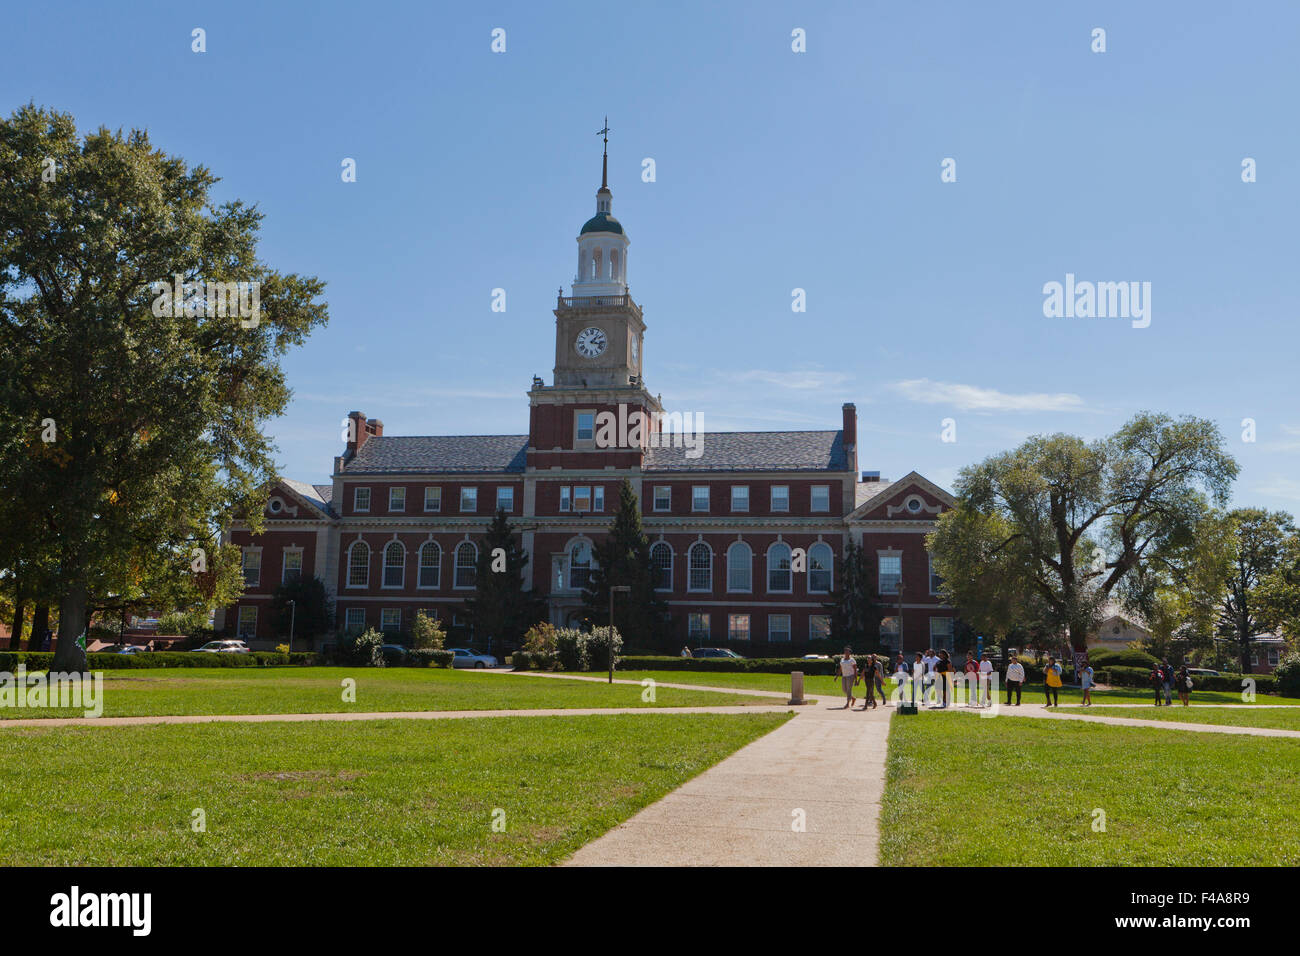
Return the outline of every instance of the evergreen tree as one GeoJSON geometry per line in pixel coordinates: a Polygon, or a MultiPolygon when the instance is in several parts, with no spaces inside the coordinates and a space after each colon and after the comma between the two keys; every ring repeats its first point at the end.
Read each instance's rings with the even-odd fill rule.
{"type": "Polygon", "coordinates": [[[632,591],[615,596],[614,624],[626,644],[644,646],[654,643],[663,636],[666,606],[655,594],[649,541],[642,528],[638,500],[628,480],[623,479],[619,493],[619,507],[608,536],[593,548],[597,566],[592,569],[589,586],[582,593],[593,624],[608,625],[610,586],[629,586],[632,591]]]}
{"type": "Polygon", "coordinates": [[[860,546],[851,540],[846,548],[841,564],[838,589],[832,593],[830,602],[824,606],[830,611],[831,636],[837,641],[862,642],[874,647],[879,642],[879,626],[885,610],[876,600],[874,582],[871,566],[860,546]]]}
{"type": "Polygon", "coordinates": [[[503,510],[498,510],[480,546],[476,567],[476,596],[465,601],[464,610],[475,635],[486,639],[500,652],[522,643],[525,633],[534,625],[546,618],[546,604],[535,592],[525,589],[524,572],[529,560],[503,510]]]}
{"type": "Polygon", "coordinates": [[[280,584],[274,592],[270,606],[275,636],[287,639],[292,635],[295,648],[299,646],[297,642],[305,640],[305,646],[309,649],[314,638],[327,632],[333,621],[333,613],[324,581],[317,577],[306,577],[298,575],[280,584]]]}

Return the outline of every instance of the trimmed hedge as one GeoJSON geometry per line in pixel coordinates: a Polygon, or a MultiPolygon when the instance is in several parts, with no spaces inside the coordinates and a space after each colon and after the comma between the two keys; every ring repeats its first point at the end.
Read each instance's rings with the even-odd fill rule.
{"type": "Polygon", "coordinates": [[[431,648],[417,648],[409,650],[406,659],[406,666],[421,668],[435,667],[450,668],[454,659],[453,651],[431,648]]]}
{"type": "MultiPolygon", "coordinates": [[[[159,668],[224,668],[278,665],[312,665],[316,663],[316,654],[296,652],[291,655],[261,651],[244,654],[195,652],[169,652],[144,652],[135,654],[97,653],[87,654],[88,667],[93,670],[159,668]]],[[[52,652],[8,652],[0,652],[0,671],[13,673],[21,663],[28,671],[48,670],[55,658],[52,652]]]]}
{"type": "Polygon", "coordinates": [[[1158,659],[1152,655],[1143,651],[1130,649],[1122,650],[1115,650],[1104,648],[1093,648],[1088,650],[1089,663],[1098,671],[1114,667],[1144,668],[1148,671],[1159,663],[1158,659]]]}

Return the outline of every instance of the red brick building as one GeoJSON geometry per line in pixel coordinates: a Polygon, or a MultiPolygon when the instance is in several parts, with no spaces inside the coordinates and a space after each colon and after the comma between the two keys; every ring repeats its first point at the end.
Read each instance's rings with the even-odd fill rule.
{"type": "Polygon", "coordinates": [[[254,538],[242,527],[231,528],[231,540],[244,547],[246,594],[219,622],[251,639],[274,642],[266,604],[284,576],[302,572],[321,577],[333,594],[339,627],[405,631],[421,608],[455,628],[461,603],[474,593],[474,569],[480,540],[498,507],[509,515],[530,558],[528,585],[546,598],[553,624],[575,624],[585,615],[580,592],[590,573],[593,547],[610,525],[623,477],[637,493],[675,640],[695,645],[745,640],[798,644],[829,635],[826,604],[838,584],[839,564],[850,539],[864,547],[889,613],[881,633],[897,647],[900,622],[903,648],[951,647],[955,613],[939,601],[923,537],[953,498],[915,472],[889,484],[873,473],[860,474],[856,408],[844,403],[839,428],[820,431],[699,433],[696,415],[670,416],[643,382],[645,322],[626,284],[629,239],[611,212],[612,195],[605,181],[597,194],[597,212],[580,230],[578,268],[570,297],[559,296],[555,309],[556,350],[553,383],[535,379],[529,392],[528,434],[498,436],[384,436],[383,422],[352,411],[349,439],[328,486],[281,480],[268,499],[266,531],[254,538]]]}

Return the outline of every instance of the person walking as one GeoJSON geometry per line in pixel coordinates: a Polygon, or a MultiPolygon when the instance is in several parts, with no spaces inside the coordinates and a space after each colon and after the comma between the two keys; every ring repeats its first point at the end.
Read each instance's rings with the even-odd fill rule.
{"type": "Polygon", "coordinates": [[[1061,668],[1054,657],[1048,656],[1045,668],[1045,680],[1044,687],[1046,699],[1045,707],[1052,706],[1059,706],[1059,690],[1062,685],[1061,668]]]}
{"type": "Polygon", "coordinates": [[[877,705],[875,700],[873,675],[874,663],[874,655],[868,655],[859,670],[859,678],[864,684],[864,701],[861,710],[874,709],[877,705]]]}
{"type": "MultiPolygon", "coordinates": [[[[966,686],[967,706],[977,706],[971,700],[971,692],[973,688],[977,688],[978,680],[978,665],[975,659],[972,651],[967,651],[966,660],[963,666],[966,686]]],[[[976,702],[978,699],[978,692],[976,689],[976,702]]]]}
{"type": "Polygon", "coordinates": [[[884,671],[885,661],[882,657],[875,655],[871,655],[871,677],[879,694],[882,705],[888,705],[888,697],[885,691],[884,684],[884,671]]]}
{"type": "Polygon", "coordinates": [[[935,693],[934,687],[935,681],[935,671],[938,659],[933,649],[928,649],[922,659],[924,666],[924,677],[923,682],[924,698],[927,703],[933,700],[935,693]]]}
{"type": "Polygon", "coordinates": [[[1006,703],[1010,707],[1013,688],[1016,696],[1015,706],[1020,706],[1022,688],[1025,681],[1025,671],[1017,656],[1013,654],[1010,659],[1006,674],[1007,688],[1006,687],[1007,698],[1006,703]]]}
{"type": "Polygon", "coordinates": [[[993,669],[992,663],[986,654],[981,653],[979,663],[979,687],[978,691],[979,703],[981,707],[992,707],[992,694],[991,680],[993,669]]]}
{"type": "Polygon", "coordinates": [[[1183,706],[1189,706],[1190,691],[1192,688],[1193,681],[1186,665],[1184,663],[1178,670],[1175,676],[1175,681],[1180,700],[1183,706]]]}
{"type": "Polygon", "coordinates": [[[1161,683],[1166,706],[1172,706],[1172,698],[1171,693],[1174,680],[1174,670],[1166,658],[1161,661],[1160,669],[1161,683]]]}
{"type": "Polygon", "coordinates": [[[1159,665],[1157,663],[1149,673],[1148,680],[1154,691],[1154,700],[1155,706],[1161,706],[1161,689],[1162,677],[1159,665]]]}
{"type": "Polygon", "coordinates": [[[1094,683],[1094,670],[1085,657],[1079,673],[1083,697],[1083,706],[1089,706],[1092,704],[1091,697],[1091,689],[1094,683]]]}
{"type": "Polygon", "coordinates": [[[935,680],[941,691],[941,700],[940,709],[946,708],[948,704],[948,675],[953,672],[953,666],[947,650],[939,650],[935,669],[935,680]]]}
{"type": "Polygon", "coordinates": [[[843,648],[843,655],[838,663],[838,667],[841,678],[842,687],[846,697],[846,703],[844,709],[849,710],[856,701],[853,691],[858,677],[856,660],[853,658],[851,648],[847,646],[843,648]]]}
{"type": "MultiPolygon", "coordinates": [[[[913,677],[908,671],[906,663],[903,656],[900,652],[897,656],[895,672],[893,676],[897,686],[899,699],[901,704],[903,698],[903,688],[911,683],[913,677]]],[[[909,697],[909,701],[914,704],[916,700],[916,693],[915,686],[913,683],[909,697]]]]}

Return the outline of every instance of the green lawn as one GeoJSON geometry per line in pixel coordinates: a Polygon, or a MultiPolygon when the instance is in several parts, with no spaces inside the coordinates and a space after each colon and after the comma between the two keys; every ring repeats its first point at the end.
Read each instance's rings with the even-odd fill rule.
{"type": "Polygon", "coordinates": [[[555,862],[790,717],[786,714],[718,715],[637,715],[253,724],[157,725],[113,728],[29,727],[0,732],[0,865],[535,865],[555,862]],[[193,810],[206,814],[206,832],[192,832],[193,810]],[[495,809],[504,810],[505,832],[492,831],[495,809]]]}
{"type": "MultiPolygon", "coordinates": [[[[788,695],[791,683],[790,674],[744,673],[714,673],[667,671],[616,671],[615,677],[619,679],[643,680],[649,678],[659,683],[671,683],[778,692],[788,695]]],[[[823,694],[829,686],[831,678],[813,678],[805,677],[805,695],[809,692],[811,682],[819,680],[823,694]]],[[[836,687],[838,693],[838,681],[836,687]]]]}
{"type": "MultiPolygon", "coordinates": [[[[642,701],[642,687],[581,681],[527,680],[512,676],[439,669],[391,668],[280,668],[248,668],[107,670],[103,673],[103,716],[128,716],[466,710],[666,706],[761,705],[773,702],[753,697],[658,688],[654,703],[642,701]],[[356,681],[356,703],[343,701],[342,682],[349,678],[356,681]]],[[[0,719],[82,716],[81,710],[39,709],[0,707],[0,719]]]]}
{"type": "Polygon", "coordinates": [[[982,719],[961,712],[892,718],[881,824],[882,865],[1120,865],[1129,866],[1300,865],[1300,846],[1293,837],[1300,826],[1300,741],[1110,726],[1080,721],[982,719]],[[1106,832],[1093,832],[1094,808],[1105,811],[1106,832]]]}
{"type": "MultiPolygon", "coordinates": [[[[1275,728],[1300,731],[1300,708],[1248,708],[1220,709],[1176,706],[1172,707],[1118,708],[1108,708],[1083,712],[1098,716],[1134,718],[1158,721],[1175,721],[1237,726],[1275,728]]],[[[1071,709],[1068,713],[1079,713],[1077,709],[1071,709]]]]}

